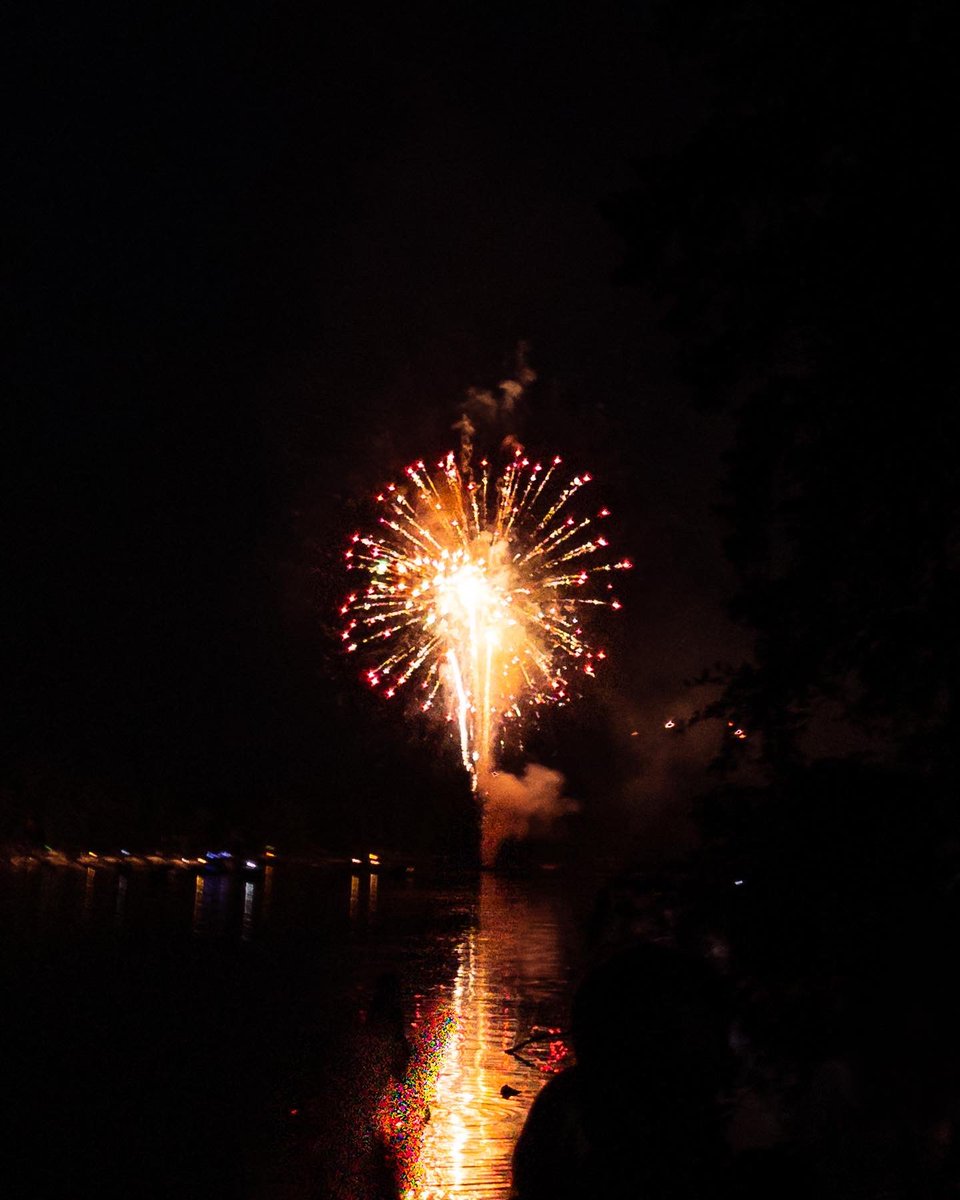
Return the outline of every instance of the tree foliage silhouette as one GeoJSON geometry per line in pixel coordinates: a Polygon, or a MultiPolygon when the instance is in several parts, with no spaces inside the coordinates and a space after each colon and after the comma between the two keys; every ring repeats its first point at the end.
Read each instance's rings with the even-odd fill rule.
{"type": "Polygon", "coordinates": [[[721,9],[695,2],[661,10],[660,35],[678,58],[694,64],[711,89],[707,115],[691,140],[673,154],[639,161],[637,185],[609,201],[605,212],[626,243],[622,279],[654,292],[680,347],[680,366],[704,405],[725,407],[734,423],[722,504],[730,526],[726,550],[740,582],[731,610],[755,637],[752,660],[725,672],[722,698],[711,710],[758,734],[765,764],[774,770],[817,752],[811,731],[828,710],[879,757],[952,777],[957,765],[960,654],[955,615],[960,608],[960,488],[954,460],[960,426],[956,398],[957,366],[946,307],[953,285],[948,262],[957,192],[944,154],[949,143],[945,5],[927,1],[908,10],[864,9],[856,4],[742,4],[721,9]]]}

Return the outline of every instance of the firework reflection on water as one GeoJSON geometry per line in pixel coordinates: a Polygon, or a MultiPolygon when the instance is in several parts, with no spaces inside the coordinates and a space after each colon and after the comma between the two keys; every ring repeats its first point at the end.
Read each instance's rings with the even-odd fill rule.
{"type": "Polygon", "coordinates": [[[184,1162],[190,1166],[187,1193],[230,1191],[259,1200],[371,1200],[381,1192],[354,1185],[348,1174],[365,1104],[366,1076],[354,1070],[372,983],[384,970],[394,972],[401,984],[401,1025],[412,1045],[411,1105],[430,1103],[430,1118],[404,1143],[403,1182],[415,1200],[506,1200],[511,1150],[529,1107],[562,1048],[558,1043],[530,1046],[529,1066],[503,1052],[535,1028],[563,1026],[570,992],[569,964],[578,960],[584,890],[554,876],[520,881],[489,876],[439,882],[384,874],[371,889],[371,876],[286,863],[246,877],[176,871],[157,874],[145,864],[122,873],[110,867],[0,867],[1,947],[18,985],[9,992],[14,1018],[4,1061],[21,1082],[16,1105],[22,1129],[45,1129],[45,1159],[67,1180],[93,1148],[118,1179],[149,1155],[158,1188],[170,1196],[184,1194],[184,1162]],[[70,1120],[44,1126],[52,1088],[64,1096],[70,1120]],[[520,1093],[505,1100],[499,1092],[505,1084],[520,1093]]]}
{"type": "Polygon", "coordinates": [[[509,1194],[511,1152],[533,1099],[550,1074],[569,1062],[569,1047],[561,1040],[539,1043],[521,1060],[504,1052],[537,1029],[559,1029],[564,1023],[568,999],[566,923],[563,903],[558,896],[535,891],[523,885],[486,875],[482,881],[477,918],[457,946],[458,965],[453,983],[415,999],[412,1059],[405,1086],[392,1093],[393,1115],[406,1123],[406,1136],[398,1138],[399,1195],[405,1200],[470,1200],[481,1197],[505,1199],[509,1194]],[[505,1085],[519,1094],[504,1098],[500,1091],[505,1085]]]}

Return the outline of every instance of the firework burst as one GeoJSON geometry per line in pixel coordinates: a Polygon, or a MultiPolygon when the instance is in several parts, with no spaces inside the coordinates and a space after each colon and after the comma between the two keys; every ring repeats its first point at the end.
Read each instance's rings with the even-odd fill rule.
{"type": "Polygon", "coordinates": [[[631,568],[631,562],[606,558],[607,540],[596,530],[596,521],[610,515],[605,507],[593,516],[574,516],[572,500],[592,479],[587,473],[560,483],[561,458],[555,457],[545,468],[518,453],[497,475],[484,459],[475,475],[465,454],[458,464],[452,451],[431,473],[422,461],[407,468],[405,484],[391,484],[376,498],[380,511],[378,532],[354,534],[346,556],[347,567],[363,576],[363,582],[342,604],[344,646],[370,661],[363,674],[368,684],[390,698],[404,687],[412,690],[422,711],[440,708],[457,729],[463,763],[474,787],[493,768],[495,749],[507,722],[521,720],[533,707],[572,699],[579,675],[593,676],[606,653],[591,645],[587,630],[589,614],[597,607],[621,608],[613,589],[613,573],[631,568]]]}

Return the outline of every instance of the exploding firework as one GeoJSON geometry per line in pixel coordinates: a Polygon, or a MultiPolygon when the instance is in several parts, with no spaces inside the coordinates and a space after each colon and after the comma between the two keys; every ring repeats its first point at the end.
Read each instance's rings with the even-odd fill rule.
{"type": "Polygon", "coordinates": [[[422,461],[408,468],[404,485],[391,484],[376,498],[380,509],[378,532],[354,534],[346,555],[347,567],[363,575],[363,583],[341,605],[345,649],[370,657],[364,676],[369,685],[391,698],[406,684],[424,712],[440,707],[457,730],[463,763],[474,788],[494,766],[495,749],[509,721],[519,721],[536,706],[572,699],[579,675],[593,676],[606,651],[590,645],[588,615],[598,606],[620,609],[612,584],[612,573],[631,568],[630,560],[609,561],[607,540],[594,530],[596,521],[610,515],[605,507],[593,516],[573,516],[573,499],[592,479],[587,473],[559,483],[560,457],[545,466],[518,453],[497,475],[484,460],[475,476],[466,453],[458,463],[451,451],[432,473],[422,461]]]}

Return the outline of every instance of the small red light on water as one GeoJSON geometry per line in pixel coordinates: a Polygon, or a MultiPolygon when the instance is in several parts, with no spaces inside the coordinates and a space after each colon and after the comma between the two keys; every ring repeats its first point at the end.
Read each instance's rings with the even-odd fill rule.
{"type": "Polygon", "coordinates": [[[295,1116],[299,1114],[299,1109],[297,1108],[291,1108],[289,1111],[290,1115],[291,1115],[295,1116]]]}

